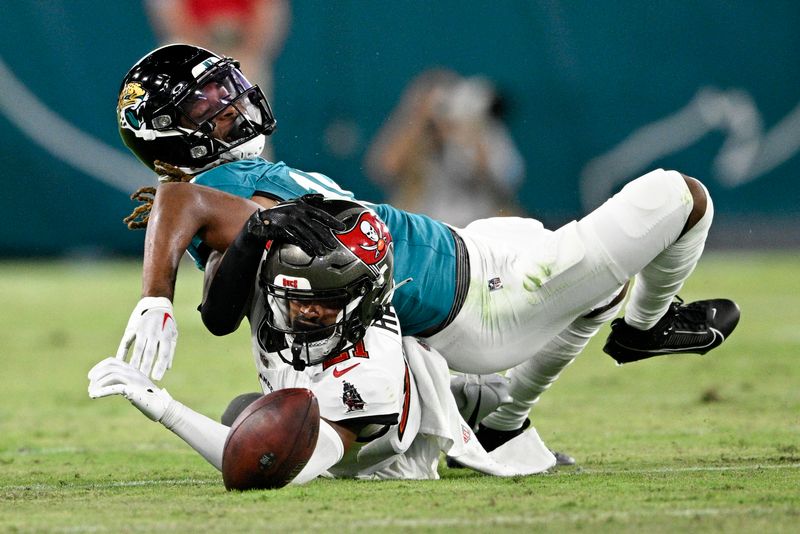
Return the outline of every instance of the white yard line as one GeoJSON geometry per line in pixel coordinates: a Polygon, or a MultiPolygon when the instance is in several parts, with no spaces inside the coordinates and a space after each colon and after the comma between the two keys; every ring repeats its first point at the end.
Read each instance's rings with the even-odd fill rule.
{"type": "MultiPolygon", "coordinates": [[[[106,483],[50,484],[8,485],[0,485],[0,491],[62,491],[66,489],[107,489],[125,487],[154,486],[177,486],[200,485],[221,484],[221,480],[211,479],[190,479],[157,479],[110,482],[106,483]]],[[[800,468],[800,462],[790,464],[757,464],[733,466],[702,466],[678,468],[622,469],[580,469],[563,473],[570,476],[593,475],[640,474],[648,474],[694,472],[754,471],[763,470],[790,470],[800,468]]]]}

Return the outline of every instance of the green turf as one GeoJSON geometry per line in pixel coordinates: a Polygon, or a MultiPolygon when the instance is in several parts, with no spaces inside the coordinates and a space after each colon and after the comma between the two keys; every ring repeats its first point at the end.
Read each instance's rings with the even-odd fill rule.
{"type": "MultiPolygon", "coordinates": [[[[144,418],[122,398],[91,400],[86,396],[86,372],[96,362],[114,352],[139,291],[139,263],[0,263],[0,373],[0,531],[115,532],[218,532],[339,529],[528,531],[647,532],[706,531],[735,532],[794,532],[800,515],[800,255],[793,253],[708,253],[682,293],[688,300],[725,295],[738,301],[743,311],[739,328],[726,345],[708,355],[664,358],[618,367],[600,351],[604,330],[535,408],[534,422],[546,443],[577,456],[580,466],[530,478],[498,479],[442,468],[442,481],[410,482],[317,481],[307,486],[269,492],[227,493],[217,472],[168,431],[144,418]]],[[[232,395],[257,389],[246,331],[221,340],[205,333],[194,310],[199,298],[199,275],[186,263],[179,276],[176,311],[180,336],[174,367],[162,383],[180,401],[210,416],[218,416],[232,395]]]]}

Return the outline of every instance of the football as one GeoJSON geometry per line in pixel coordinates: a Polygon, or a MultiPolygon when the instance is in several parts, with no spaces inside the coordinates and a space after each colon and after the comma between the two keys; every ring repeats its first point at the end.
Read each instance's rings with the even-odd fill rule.
{"type": "Polygon", "coordinates": [[[262,397],[250,404],[233,422],[224,447],[222,466],[223,481],[227,490],[274,489],[285,486],[300,472],[312,455],[318,438],[320,419],[318,401],[309,389],[291,388],[276,391],[262,397]]]}

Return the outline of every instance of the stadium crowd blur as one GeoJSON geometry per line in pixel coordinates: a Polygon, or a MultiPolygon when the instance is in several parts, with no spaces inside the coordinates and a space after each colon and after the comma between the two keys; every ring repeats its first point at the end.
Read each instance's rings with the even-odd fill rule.
{"type": "Polygon", "coordinates": [[[423,72],[410,83],[393,112],[377,135],[366,156],[366,168],[370,178],[387,191],[389,203],[406,210],[425,214],[455,226],[463,226],[476,219],[494,216],[521,214],[514,195],[524,180],[525,167],[524,162],[503,121],[505,101],[489,80],[483,77],[464,77],[449,69],[432,69],[423,72]]]}
{"type": "MultiPolygon", "coordinates": [[[[463,226],[476,219],[492,216],[521,214],[515,196],[524,176],[524,162],[503,121],[505,101],[488,79],[481,77],[464,77],[452,70],[437,68],[422,72],[409,85],[396,108],[377,135],[366,156],[366,167],[370,178],[386,193],[388,201],[398,207],[425,214],[457,226],[463,226]]],[[[289,29],[291,13],[289,0],[145,0],[147,11],[156,34],[162,44],[184,41],[237,58],[252,82],[260,86],[270,100],[273,95],[273,64],[281,50],[289,29]]],[[[263,156],[269,160],[280,159],[268,141],[263,156]]]]}

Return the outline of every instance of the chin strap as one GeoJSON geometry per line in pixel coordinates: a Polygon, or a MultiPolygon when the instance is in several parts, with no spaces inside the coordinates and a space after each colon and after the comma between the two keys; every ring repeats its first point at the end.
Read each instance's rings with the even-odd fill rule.
{"type": "Polygon", "coordinates": [[[302,341],[298,340],[299,336],[295,336],[291,347],[292,359],[291,363],[293,367],[296,371],[302,371],[306,368],[306,363],[300,359],[300,355],[302,351],[303,345],[302,341]]]}

